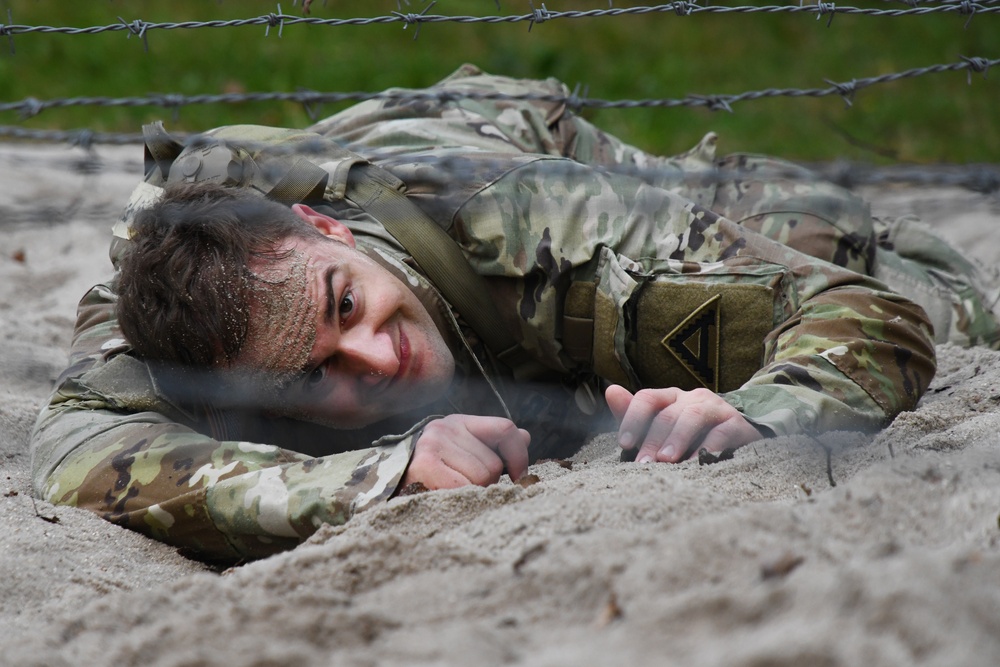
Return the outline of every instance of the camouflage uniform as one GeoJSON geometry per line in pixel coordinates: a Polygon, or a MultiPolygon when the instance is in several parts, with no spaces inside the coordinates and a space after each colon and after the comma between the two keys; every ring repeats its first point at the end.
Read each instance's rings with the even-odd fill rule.
{"type": "MultiPolygon", "coordinates": [[[[352,226],[359,247],[401,278],[448,323],[460,372],[449,395],[428,411],[510,414],[532,432],[535,457],[556,451],[568,425],[596,409],[592,397],[608,379],[634,388],[667,384],[714,387],[765,434],[816,432],[832,429],[876,429],[915,405],[934,373],[932,334],[922,310],[869,276],[883,257],[868,210],[847,192],[815,182],[784,163],[740,155],[716,162],[712,134],[688,154],[670,158],[652,157],[594,128],[557,102],[455,100],[444,101],[375,101],[359,104],[309,129],[337,140],[404,180],[410,197],[456,239],[498,303],[505,324],[538,364],[528,375],[557,391],[523,389],[471,333],[392,237],[352,201],[330,201],[328,213],[352,226]],[[764,167],[781,169],[784,181],[760,176],[764,167]],[[741,173],[716,173],[719,165],[741,173]]],[[[210,558],[254,558],[291,547],[326,523],[337,523],[395,494],[425,419],[411,426],[392,419],[359,432],[341,432],[179,402],[146,365],[130,356],[115,321],[111,286],[94,287],[81,302],[70,364],[38,420],[32,442],[34,489],[51,502],[90,508],[105,518],[210,558]]],[[[486,76],[467,66],[441,84],[451,89],[566,94],[558,81],[528,82],[486,76]]],[[[996,323],[979,306],[961,309],[953,337],[966,342],[996,342],[996,323]]],[[[915,276],[903,257],[893,255],[893,270],[915,276]]],[[[152,186],[139,185],[130,208],[141,205],[152,186]]]]}

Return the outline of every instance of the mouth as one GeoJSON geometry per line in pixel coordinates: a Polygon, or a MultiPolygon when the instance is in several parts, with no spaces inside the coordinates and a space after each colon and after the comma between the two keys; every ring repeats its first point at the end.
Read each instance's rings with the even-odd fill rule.
{"type": "Polygon", "coordinates": [[[399,381],[405,379],[409,370],[411,358],[411,351],[409,341],[401,326],[399,327],[399,363],[397,371],[391,383],[395,384],[399,381]]]}

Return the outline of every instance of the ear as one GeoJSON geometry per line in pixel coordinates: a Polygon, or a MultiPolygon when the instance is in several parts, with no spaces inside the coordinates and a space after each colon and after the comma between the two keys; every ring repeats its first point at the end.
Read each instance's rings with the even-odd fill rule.
{"type": "Polygon", "coordinates": [[[316,228],[320,233],[343,243],[352,248],[356,246],[352,232],[346,225],[303,204],[294,204],[291,208],[293,213],[316,228]]]}

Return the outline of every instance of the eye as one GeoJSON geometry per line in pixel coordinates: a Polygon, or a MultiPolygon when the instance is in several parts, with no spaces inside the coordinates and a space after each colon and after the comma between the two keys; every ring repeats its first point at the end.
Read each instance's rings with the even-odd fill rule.
{"type": "Polygon", "coordinates": [[[352,291],[346,291],[339,304],[338,311],[339,316],[343,320],[347,319],[354,311],[356,303],[354,295],[352,291]]]}
{"type": "Polygon", "coordinates": [[[320,364],[315,368],[306,376],[305,381],[306,386],[313,387],[321,383],[326,377],[326,364],[320,364]]]}

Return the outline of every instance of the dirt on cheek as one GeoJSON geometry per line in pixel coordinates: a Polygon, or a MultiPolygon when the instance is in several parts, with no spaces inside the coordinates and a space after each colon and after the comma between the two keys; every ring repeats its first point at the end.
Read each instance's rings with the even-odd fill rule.
{"type": "Polygon", "coordinates": [[[295,252],[288,259],[255,269],[251,285],[251,314],[244,358],[245,364],[255,371],[262,371],[277,387],[289,380],[305,366],[316,340],[316,305],[309,297],[308,289],[307,260],[301,253],[295,252]]]}

